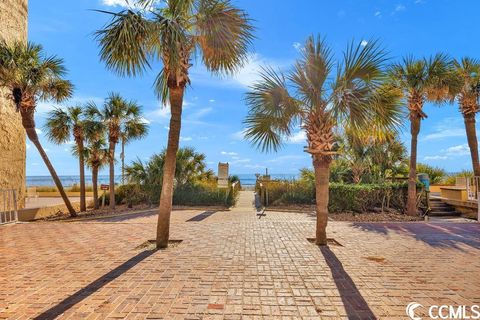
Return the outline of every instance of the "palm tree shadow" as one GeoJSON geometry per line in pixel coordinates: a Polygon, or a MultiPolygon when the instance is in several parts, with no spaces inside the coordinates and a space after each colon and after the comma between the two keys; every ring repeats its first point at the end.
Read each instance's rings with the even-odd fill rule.
{"type": "Polygon", "coordinates": [[[420,222],[398,223],[387,223],[353,223],[352,226],[357,229],[368,232],[372,232],[386,236],[391,232],[412,237],[417,241],[421,241],[434,248],[451,248],[461,251],[465,251],[466,246],[480,250],[480,225],[477,223],[427,223],[420,222]]]}
{"type": "Polygon", "coordinates": [[[141,252],[109,272],[89,284],[63,300],[56,305],[34,318],[36,320],[54,319],[59,316],[72,307],[88,297],[132,268],[140,262],[152,255],[156,250],[148,250],[141,252]]]}
{"type": "Polygon", "coordinates": [[[334,281],[343,303],[348,319],[377,319],[353,281],[349,275],[345,270],[341,262],[331,250],[328,246],[321,246],[320,249],[331,272],[334,281]]]}
{"type": "Polygon", "coordinates": [[[202,221],[206,219],[217,212],[218,211],[205,211],[185,221],[188,222],[198,222],[202,221]]]}

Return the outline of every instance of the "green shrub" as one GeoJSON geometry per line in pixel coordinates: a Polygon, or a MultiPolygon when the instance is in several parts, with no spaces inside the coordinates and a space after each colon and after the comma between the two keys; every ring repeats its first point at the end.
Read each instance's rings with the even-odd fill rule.
{"type": "Polygon", "coordinates": [[[142,189],[139,185],[135,184],[125,184],[127,185],[122,185],[116,188],[116,204],[126,204],[130,207],[143,203],[148,203],[148,197],[146,193],[142,189]]]}
{"type": "MultiPolygon", "coordinates": [[[[373,210],[375,208],[393,208],[402,211],[405,209],[407,194],[407,183],[363,184],[354,184],[330,183],[329,188],[329,212],[344,212],[348,211],[359,212],[365,212],[373,210]]],[[[269,205],[273,206],[284,205],[310,205],[315,204],[315,187],[313,182],[297,181],[271,181],[268,185],[268,191],[269,205]]],[[[257,192],[261,190],[258,183],[256,187],[257,192]]]]}
{"type": "Polygon", "coordinates": [[[430,184],[432,185],[441,183],[444,178],[445,178],[447,174],[445,170],[441,168],[428,165],[429,164],[418,163],[417,166],[416,172],[419,173],[423,173],[428,174],[430,180],[430,184]]]}
{"type": "Polygon", "coordinates": [[[405,183],[400,184],[396,183],[372,184],[345,184],[331,183],[329,191],[329,212],[343,212],[347,211],[360,212],[365,212],[373,210],[375,208],[393,208],[403,212],[405,208],[407,197],[408,185],[405,183]]]}
{"type": "Polygon", "coordinates": [[[175,189],[173,197],[173,204],[177,205],[194,206],[225,206],[229,207],[235,204],[238,196],[239,188],[235,188],[232,193],[232,188],[224,189],[218,189],[215,182],[203,182],[195,184],[179,186],[175,189]]]}

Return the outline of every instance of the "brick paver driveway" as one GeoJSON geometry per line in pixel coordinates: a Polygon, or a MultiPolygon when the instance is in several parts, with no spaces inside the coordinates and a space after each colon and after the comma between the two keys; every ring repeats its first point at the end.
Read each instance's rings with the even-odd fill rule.
{"type": "MultiPolygon", "coordinates": [[[[146,240],[155,238],[156,212],[81,222],[40,222],[0,227],[0,318],[25,319],[52,319],[58,317],[68,319],[317,319],[323,318],[338,319],[406,319],[405,306],[414,301],[426,306],[434,304],[471,305],[480,303],[480,225],[475,223],[457,224],[393,223],[359,223],[329,222],[329,235],[343,245],[320,249],[305,239],[314,235],[314,218],[306,214],[269,212],[265,217],[257,218],[251,209],[203,213],[199,218],[200,211],[175,211],[172,215],[171,239],[183,239],[181,244],[166,250],[153,252],[136,248],[146,240]]],[[[419,307],[417,316],[426,311],[419,307]]]]}

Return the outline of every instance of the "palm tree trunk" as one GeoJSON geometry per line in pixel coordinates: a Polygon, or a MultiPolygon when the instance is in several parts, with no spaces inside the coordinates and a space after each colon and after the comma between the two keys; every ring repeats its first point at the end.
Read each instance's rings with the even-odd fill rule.
{"type": "Polygon", "coordinates": [[[42,146],[38,138],[37,133],[35,129],[34,112],[35,108],[31,107],[29,108],[21,108],[22,122],[24,128],[29,139],[35,146],[39,152],[44,162],[47,167],[56,186],[68,210],[71,217],[75,217],[77,216],[76,212],[67,196],[65,192],[62,184],[55,170],[42,146]]]}
{"type": "Polygon", "coordinates": [[[92,171],[92,181],[93,191],[94,205],[94,209],[99,209],[98,189],[98,168],[97,166],[93,166],[92,171]]]}
{"type": "Polygon", "coordinates": [[[124,164],[125,154],[124,155],[125,149],[125,140],[123,136],[121,142],[121,146],[122,150],[121,153],[122,169],[121,167],[122,173],[120,174],[122,174],[121,178],[122,180],[122,184],[125,184],[124,180],[125,172],[125,168],[124,164]]]}
{"type": "Polygon", "coordinates": [[[83,155],[84,150],[83,141],[78,141],[79,162],[80,184],[80,211],[82,212],[86,211],[86,199],[85,180],[85,174],[84,153],[83,155]]]}
{"type": "Polygon", "coordinates": [[[163,175],[162,187],[160,199],[159,212],[157,228],[157,235],[156,244],[157,248],[166,248],[168,245],[170,221],[170,217],[172,205],[174,186],[174,181],[176,165],[176,157],[179,145],[181,125],[181,119],[183,99],[184,90],[184,86],[177,86],[170,88],[170,94],[169,94],[171,110],[171,115],[167,147],[164,166],[163,175]]]}
{"type": "Polygon", "coordinates": [[[115,174],[114,170],[115,152],[115,143],[112,141],[110,141],[109,146],[109,207],[111,210],[115,210],[115,174]]]}
{"type": "Polygon", "coordinates": [[[315,174],[316,205],[316,213],[317,217],[316,228],[316,245],[327,245],[327,237],[326,232],[328,216],[329,188],[329,173],[330,160],[322,156],[318,155],[313,155],[313,163],[315,174]]]}
{"type": "Polygon", "coordinates": [[[417,159],[417,145],[418,135],[420,131],[421,119],[419,115],[411,115],[411,139],[410,162],[408,184],[407,214],[413,217],[417,215],[416,183],[417,183],[416,169],[417,159]]]}
{"type": "Polygon", "coordinates": [[[478,143],[476,133],[476,128],[475,113],[468,114],[464,114],[464,120],[467,138],[468,143],[470,150],[472,162],[473,171],[475,176],[480,176],[480,165],[478,149],[478,143]]]}

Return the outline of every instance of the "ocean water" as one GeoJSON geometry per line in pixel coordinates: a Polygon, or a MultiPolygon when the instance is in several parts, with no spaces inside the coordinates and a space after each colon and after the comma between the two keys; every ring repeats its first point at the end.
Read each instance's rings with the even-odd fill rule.
{"type": "MultiPolygon", "coordinates": [[[[49,176],[27,176],[26,181],[26,186],[54,186],[53,179],[49,176]]],[[[246,186],[250,186],[255,184],[256,178],[255,174],[234,174],[239,177],[241,184],[246,186]]],[[[59,176],[62,183],[65,187],[71,186],[75,184],[79,184],[79,176],[71,175],[66,176],[59,176]]],[[[272,179],[291,180],[298,178],[298,175],[294,174],[270,174],[272,179]]],[[[99,175],[98,180],[98,184],[109,184],[109,175],[99,175]]],[[[86,183],[91,185],[91,175],[86,175],[86,183]]],[[[117,175],[115,178],[116,183],[121,183],[121,176],[117,175]]]]}

